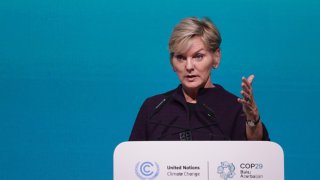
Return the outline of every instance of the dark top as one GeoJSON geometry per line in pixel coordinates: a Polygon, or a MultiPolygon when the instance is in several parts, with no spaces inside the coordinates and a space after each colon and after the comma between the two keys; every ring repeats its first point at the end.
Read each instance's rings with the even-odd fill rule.
{"type": "MultiPolygon", "coordinates": [[[[187,103],[183,94],[181,85],[177,88],[169,92],[151,97],[145,100],[139,112],[130,136],[129,140],[134,141],[159,140],[246,140],[246,118],[242,108],[242,104],[237,101],[237,97],[227,91],[219,85],[215,84],[215,88],[204,88],[199,90],[196,104],[187,103]]],[[[263,125],[264,133],[263,140],[269,140],[268,132],[263,125]]]]}

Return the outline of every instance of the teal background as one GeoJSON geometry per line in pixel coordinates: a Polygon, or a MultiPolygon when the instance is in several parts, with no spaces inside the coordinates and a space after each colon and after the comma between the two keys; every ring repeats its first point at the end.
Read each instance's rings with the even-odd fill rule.
{"type": "Polygon", "coordinates": [[[1,0],[0,5],[0,180],[9,180],[98,179],[112,179],[112,169],[113,151],[117,144],[127,140],[139,108],[145,98],[175,88],[179,83],[169,64],[167,42],[173,27],[183,18],[189,16],[210,17],[220,29],[222,36],[222,61],[218,70],[213,71],[213,81],[222,85],[235,94],[239,96],[241,77],[255,74],[254,87],[255,96],[263,120],[267,126],[272,140],[280,144],[285,151],[285,179],[315,179],[319,177],[318,163],[320,159],[319,126],[319,103],[320,82],[319,63],[320,1],[314,0],[228,0],[224,1],[204,0],[164,0],[158,1],[136,0],[89,0],[1,0]]]}

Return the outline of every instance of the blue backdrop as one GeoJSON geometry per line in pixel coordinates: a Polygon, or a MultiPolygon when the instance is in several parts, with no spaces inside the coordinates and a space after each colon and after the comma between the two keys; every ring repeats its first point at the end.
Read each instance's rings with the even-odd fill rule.
{"type": "Polygon", "coordinates": [[[45,180],[64,179],[112,179],[112,165],[113,151],[116,145],[127,140],[139,108],[146,97],[175,88],[178,84],[177,78],[169,65],[167,41],[174,25],[183,18],[189,16],[210,17],[220,29],[222,36],[222,63],[218,70],[213,71],[213,81],[222,85],[235,94],[239,96],[241,77],[255,73],[254,90],[255,96],[261,115],[269,130],[272,140],[282,145],[285,153],[285,179],[316,179],[319,175],[318,164],[320,160],[318,107],[320,88],[319,61],[320,1],[316,0],[301,1],[293,0],[231,0],[227,1],[189,0],[161,0],[157,1],[137,0],[133,1],[125,0],[1,0],[0,5],[0,180],[37,179],[45,180]]]}

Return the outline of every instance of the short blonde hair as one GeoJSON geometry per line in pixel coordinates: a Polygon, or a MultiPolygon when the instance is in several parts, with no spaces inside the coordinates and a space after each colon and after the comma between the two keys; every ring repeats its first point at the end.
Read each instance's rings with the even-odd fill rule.
{"type": "Polygon", "coordinates": [[[187,51],[190,47],[190,42],[189,44],[190,39],[191,39],[196,36],[200,37],[203,41],[207,48],[213,52],[217,50],[220,46],[222,40],[218,29],[217,28],[209,18],[203,18],[202,20],[195,17],[184,18],[179,24],[178,23],[175,27],[172,33],[170,38],[169,43],[170,58],[172,58],[175,52],[176,53],[183,53],[187,51]]]}

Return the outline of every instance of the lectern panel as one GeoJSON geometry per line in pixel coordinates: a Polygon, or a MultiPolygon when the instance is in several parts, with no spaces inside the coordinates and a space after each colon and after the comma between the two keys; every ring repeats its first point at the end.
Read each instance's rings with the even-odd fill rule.
{"type": "Polygon", "coordinates": [[[284,180],[284,157],[282,148],[277,144],[272,142],[258,141],[167,141],[147,141],[145,142],[125,142],[118,145],[114,153],[114,180],[177,180],[284,180]]]}

